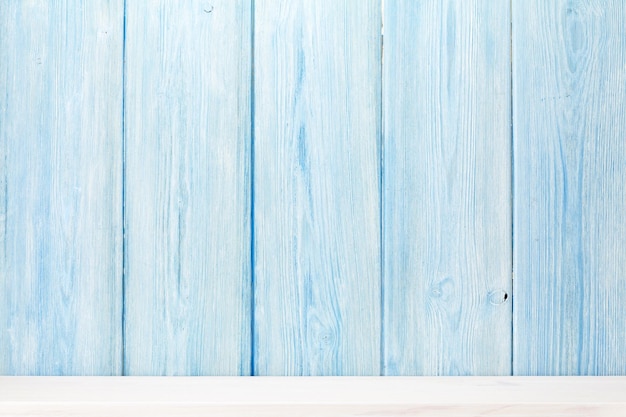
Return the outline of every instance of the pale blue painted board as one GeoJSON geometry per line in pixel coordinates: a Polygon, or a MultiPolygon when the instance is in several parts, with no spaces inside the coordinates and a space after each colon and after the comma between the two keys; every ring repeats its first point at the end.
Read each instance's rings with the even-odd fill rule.
{"type": "Polygon", "coordinates": [[[626,196],[624,189],[626,182],[626,4],[622,1],[514,0],[513,6],[514,188],[514,266],[515,278],[514,339],[514,373],[520,375],[626,375],[626,317],[624,303],[626,296],[626,196]]]}
{"type": "Polygon", "coordinates": [[[380,296],[379,140],[380,128],[381,6],[377,0],[325,0],[316,2],[305,0],[255,0],[254,75],[254,271],[255,295],[254,374],[263,375],[378,375],[380,371],[380,296]]]}
{"type": "Polygon", "coordinates": [[[125,373],[133,375],[245,375],[250,373],[251,348],[250,205],[250,179],[251,2],[246,0],[185,1],[127,1],[126,19],[125,136],[126,179],[125,184],[126,275],[125,280],[125,373]]]}
{"type": "Polygon", "coordinates": [[[383,185],[384,304],[383,313],[383,374],[388,375],[508,375],[511,371],[511,247],[510,14],[509,1],[397,0],[384,2],[384,57],[383,80],[384,144],[383,185]]]}
{"type": "Polygon", "coordinates": [[[8,0],[0,2],[0,374],[21,375],[116,375],[122,371],[121,325],[122,321],[122,105],[123,1],[91,1],[65,0],[52,2],[8,0]]]}

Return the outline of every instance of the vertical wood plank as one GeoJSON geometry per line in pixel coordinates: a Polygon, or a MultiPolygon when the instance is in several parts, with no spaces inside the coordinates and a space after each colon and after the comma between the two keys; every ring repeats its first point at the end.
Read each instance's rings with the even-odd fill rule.
{"type": "Polygon", "coordinates": [[[515,0],[513,9],[514,129],[514,228],[515,318],[514,373],[521,375],[613,375],[626,374],[625,338],[626,318],[623,301],[626,297],[626,279],[624,263],[626,256],[626,224],[623,218],[626,207],[626,141],[626,5],[622,0],[594,1],[559,0],[547,2],[539,0],[523,1],[515,0]]]}
{"type": "Polygon", "coordinates": [[[379,168],[381,24],[380,3],[375,0],[272,1],[255,0],[255,23],[254,208],[255,306],[254,373],[261,375],[379,375],[380,361],[380,295],[379,168]]]}
{"type": "Polygon", "coordinates": [[[249,150],[250,146],[251,2],[247,0],[227,0],[174,2],[159,0],[150,2],[132,1],[127,3],[125,106],[126,148],[126,234],[125,373],[133,375],[244,375],[250,373],[251,339],[249,150]]]}
{"type": "Polygon", "coordinates": [[[432,0],[424,1],[398,0],[384,2],[384,57],[383,80],[384,144],[383,187],[384,302],[383,313],[383,372],[387,375],[508,375],[511,370],[511,311],[510,62],[510,2],[483,0],[432,0]]]}
{"type": "Polygon", "coordinates": [[[123,2],[102,0],[89,1],[67,0],[53,2],[9,1],[0,2],[0,375],[109,375],[121,373],[122,247],[122,86],[123,2]]]}

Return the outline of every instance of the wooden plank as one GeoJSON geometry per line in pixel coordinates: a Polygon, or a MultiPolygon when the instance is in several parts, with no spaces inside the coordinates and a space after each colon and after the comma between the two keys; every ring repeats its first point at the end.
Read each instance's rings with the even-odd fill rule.
{"type": "Polygon", "coordinates": [[[610,0],[602,2],[558,0],[547,2],[541,0],[515,1],[513,11],[514,126],[515,184],[514,225],[515,317],[514,373],[525,375],[626,375],[626,339],[624,335],[626,324],[623,301],[626,297],[626,279],[624,265],[626,253],[626,224],[622,218],[626,208],[624,189],[626,182],[626,42],[626,4],[620,0],[610,0]]]}
{"type": "Polygon", "coordinates": [[[626,377],[421,377],[273,377],[184,377],[170,378],[148,377],[71,378],[37,377],[0,377],[0,416],[85,416],[221,416],[268,416],[339,417],[363,415],[406,416],[443,416],[466,417],[481,415],[501,417],[507,416],[614,417],[622,416],[626,403],[623,394],[626,389],[626,377]]]}
{"type": "Polygon", "coordinates": [[[509,2],[431,0],[425,1],[400,0],[384,2],[384,57],[383,80],[384,144],[383,183],[384,304],[383,315],[384,375],[508,375],[511,371],[511,287],[510,44],[509,2]]]}
{"type": "Polygon", "coordinates": [[[380,359],[379,153],[380,109],[380,3],[375,0],[274,1],[255,0],[255,27],[254,204],[255,310],[254,373],[258,375],[378,375],[380,359]]]}
{"type": "Polygon", "coordinates": [[[126,129],[126,270],[125,373],[132,375],[245,375],[250,373],[251,340],[250,245],[250,153],[251,5],[247,0],[127,2],[125,123],[126,129]]]}
{"type": "Polygon", "coordinates": [[[92,1],[62,0],[53,2],[2,1],[0,9],[0,374],[39,375],[108,375],[121,373],[122,251],[122,80],[123,1],[92,1]]]}

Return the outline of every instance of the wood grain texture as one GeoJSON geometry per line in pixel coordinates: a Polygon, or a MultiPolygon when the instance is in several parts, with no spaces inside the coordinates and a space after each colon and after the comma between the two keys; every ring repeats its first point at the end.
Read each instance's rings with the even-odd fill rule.
{"type": "Polygon", "coordinates": [[[514,140],[514,228],[515,318],[514,373],[525,375],[597,375],[626,374],[625,338],[626,318],[623,301],[626,297],[626,281],[624,262],[626,254],[626,224],[623,217],[626,210],[626,141],[626,5],[622,0],[596,1],[515,1],[513,10],[514,140]]]}
{"type": "Polygon", "coordinates": [[[230,0],[174,2],[163,1],[127,2],[125,105],[126,147],[126,268],[125,373],[133,375],[237,375],[250,373],[251,340],[250,245],[250,160],[251,6],[248,0],[230,0]]]}
{"type": "Polygon", "coordinates": [[[66,378],[44,377],[0,377],[0,416],[79,416],[83,417],[108,416],[255,416],[292,417],[405,416],[474,417],[479,416],[514,417],[543,416],[574,417],[622,417],[626,404],[623,393],[626,388],[626,377],[404,377],[180,377],[172,378],[150,377],[66,378]]]}
{"type": "Polygon", "coordinates": [[[121,373],[122,249],[122,89],[123,1],[103,0],[88,1],[66,0],[47,2],[9,0],[0,2],[0,374],[41,375],[108,375],[121,373]]]}
{"type": "Polygon", "coordinates": [[[425,1],[400,0],[384,2],[383,112],[384,116],[383,210],[384,279],[383,340],[384,375],[508,375],[511,370],[511,301],[510,72],[510,36],[509,3],[484,0],[458,1],[425,1]]]}
{"type": "Polygon", "coordinates": [[[255,0],[254,195],[254,257],[255,303],[254,374],[262,375],[378,375],[380,360],[380,291],[379,170],[381,26],[380,3],[374,0],[275,1],[255,0]]]}

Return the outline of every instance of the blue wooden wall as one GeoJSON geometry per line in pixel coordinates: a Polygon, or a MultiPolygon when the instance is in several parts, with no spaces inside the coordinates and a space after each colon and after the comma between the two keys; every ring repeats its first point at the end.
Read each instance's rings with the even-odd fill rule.
{"type": "Polygon", "coordinates": [[[626,375],[626,192],[626,6],[622,0],[384,0],[58,0],[0,1],[0,375],[626,375]]]}

